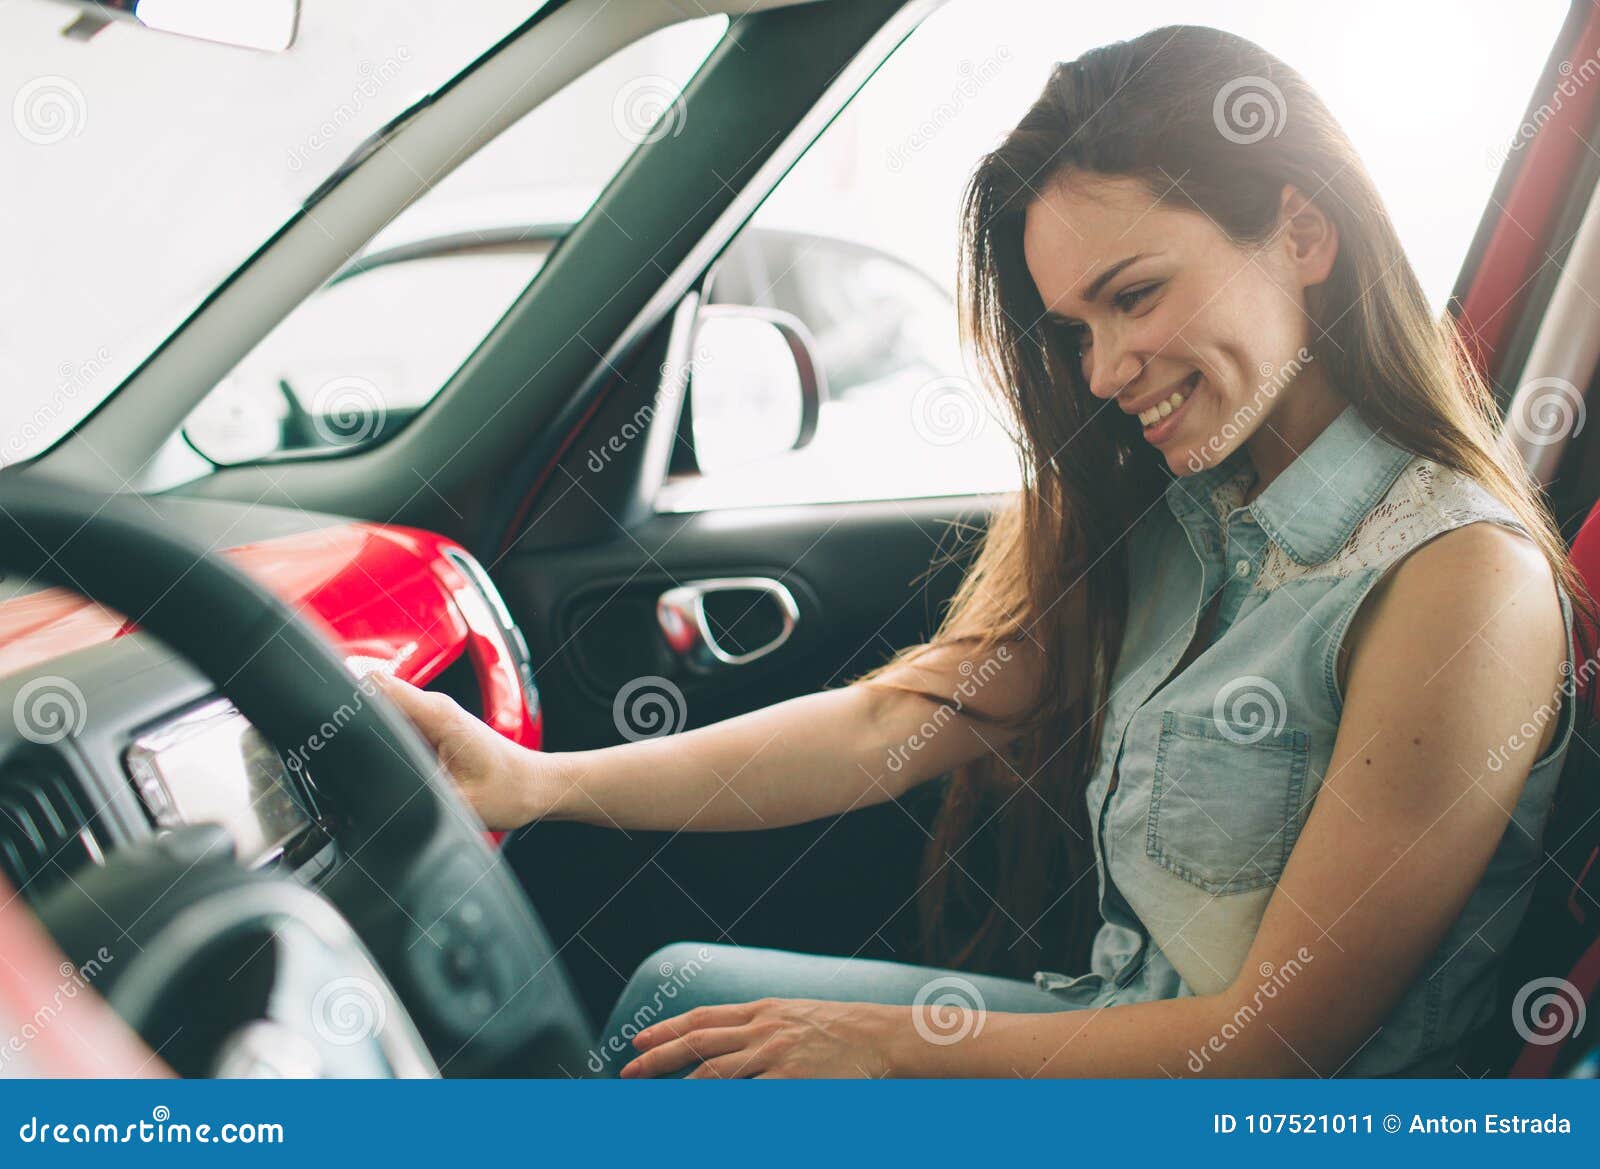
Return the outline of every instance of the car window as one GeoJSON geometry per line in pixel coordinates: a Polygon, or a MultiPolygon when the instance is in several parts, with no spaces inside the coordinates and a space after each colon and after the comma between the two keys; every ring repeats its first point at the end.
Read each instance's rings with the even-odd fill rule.
{"type": "MultiPolygon", "coordinates": [[[[1008,490],[1019,482],[1015,449],[1001,420],[962,372],[953,299],[946,287],[904,259],[863,243],[805,232],[756,228],[744,231],[711,273],[706,298],[711,305],[752,305],[791,314],[806,325],[827,384],[813,439],[801,449],[775,453],[759,434],[726,434],[729,425],[762,426],[766,415],[757,411],[724,412],[716,463],[699,460],[701,473],[676,476],[663,486],[656,503],[661,510],[687,511],[723,506],[900,498],[1008,490]],[[742,460],[723,454],[742,447],[754,455],[742,460]]],[[[696,356],[702,365],[722,362],[716,340],[699,340],[696,356]]],[[[701,438],[703,402],[694,415],[696,439],[701,438]]]]}
{"type": "MultiPolygon", "coordinates": [[[[543,7],[523,0],[484,0],[460,11],[439,6],[399,6],[380,0],[302,0],[292,44],[282,51],[263,52],[157,31],[120,19],[98,27],[71,6],[48,0],[9,0],[0,6],[0,100],[9,114],[0,127],[0,327],[0,465],[25,460],[48,448],[114,390],[202,301],[301,207],[365,140],[457,74],[543,7]]],[[[248,23],[234,3],[219,15],[219,27],[248,23]]]]}
{"type": "MultiPolygon", "coordinates": [[[[1018,485],[1019,471],[1002,417],[957,349],[953,301],[959,199],[970,168],[1032,104],[1055,62],[1168,23],[1203,23],[1246,35],[1295,65],[1320,90],[1371,169],[1430,300],[1441,313],[1503,162],[1531,136],[1519,123],[1566,10],[1561,0],[1535,0],[1511,19],[1502,4],[1427,0],[1400,6],[1378,0],[1352,0],[1333,21],[1307,21],[1296,7],[1235,0],[1157,0],[1125,5],[1042,5],[1021,0],[953,0],[920,26],[776,188],[711,273],[707,301],[782,309],[803,321],[815,340],[830,390],[809,445],[786,451],[751,432],[745,445],[758,454],[738,464],[721,457],[706,474],[673,474],[657,492],[659,510],[684,511],[747,505],[901,498],[1008,490],[1018,485]]],[[[716,362],[718,354],[695,351],[696,362],[716,362]]]]}
{"type": "Polygon", "coordinates": [[[713,15],[662,29],[614,54],[537,107],[445,178],[374,237],[363,252],[280,323],[192,411],[182,430],[190,445],[215,464],[237,463],[282,453],[357,449],[393,435],[434,397],[532,281],[555,243],[580,218],[636,146],[673,129],[679,93],[726,30],[727,18],[713,15]]]}
{"type": "Polygon", "coordinates": [[[386,264],[325,287],[263,340],[192,412],[184,427],[192,444],[217,463],[244,462],[276,452],[360,445],[383,438],[407,422],[433,396],[527,284],[543,259],[544,251],[509,250],[499,255],[463,252],[386,264]]]}

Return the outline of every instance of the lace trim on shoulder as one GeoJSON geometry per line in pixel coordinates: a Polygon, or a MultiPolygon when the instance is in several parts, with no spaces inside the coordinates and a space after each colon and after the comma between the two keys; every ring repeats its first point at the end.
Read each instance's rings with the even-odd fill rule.
{"type": "Polygon", "coordinates": [[[1256,587],[1268,592],[1292,581],[1347,577],[1364,569],[1387,565],[1432,536],[1477,519],[1505,519],[1522,529],[1512,512],[1476,480],[1434,461],[1417,457],[1406,466],[1388,492],[1360,521],[1345,544],[1323,564],[1299,565],[1271,540],[1256,587]]]}

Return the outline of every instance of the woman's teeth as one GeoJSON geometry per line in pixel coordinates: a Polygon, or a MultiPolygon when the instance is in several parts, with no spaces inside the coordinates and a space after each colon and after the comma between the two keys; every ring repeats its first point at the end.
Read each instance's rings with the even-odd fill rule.
{"type": "Polygon", "coordinates": [[[1138,415],[1142,426],[1147,428],[1168,416],[1185,401],[1197,385],[1200,373],[1196,370],[1182,385],[1179,390],[1174,391],[1168,399],[1138,415]]]}

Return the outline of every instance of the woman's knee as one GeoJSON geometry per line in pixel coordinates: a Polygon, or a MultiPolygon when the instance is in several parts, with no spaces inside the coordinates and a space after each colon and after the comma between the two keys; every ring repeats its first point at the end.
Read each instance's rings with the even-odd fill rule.
{"type": "MultiPolygon", "coordinates": [[[[738,953],[738,947],[694,942],[678,942],[661,947],[642,961],[631,976],[618,1005],[631,1004],[635,1012],[646,1009],[661,1018],[678,1012],[672,1004],[688,995],[689,990],[709,969],[729,964],[730,959],[738,953]]],[[[637,1021],[640,1028],[650,1025],[648,1021],[637,1021]]]]}
{"type": "Polygon", "coordinates": [[[732,967],[740,948],[706,943],[683,942],[670,944],[653,952],[635,969],[606,1022],[589,1057],[589,1072],[598,1075],[615,1075],[618,1068],[634,1057],[633,1038],[643,1029],[706,1002],[717,1001],[718,989],[709,975],[719,967],[732,967]]]}

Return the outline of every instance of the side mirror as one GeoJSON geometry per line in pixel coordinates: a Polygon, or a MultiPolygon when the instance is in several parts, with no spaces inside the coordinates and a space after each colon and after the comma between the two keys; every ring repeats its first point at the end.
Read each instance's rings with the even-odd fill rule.
{"type": "Polygon", "coordinates": [[[815,435],[822,404],[827,398],[826,377],[811,333],[800,319],[784,311],[744,305],[704,306],[697,315],[690,370],[689,401],[695,459],[702,473],[714,472],[806,446],[815,435]]]}

